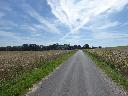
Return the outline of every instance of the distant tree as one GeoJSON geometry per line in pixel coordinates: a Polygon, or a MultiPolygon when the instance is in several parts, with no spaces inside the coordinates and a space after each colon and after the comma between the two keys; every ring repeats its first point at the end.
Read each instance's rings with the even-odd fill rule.
{"type": "Polygon", "coordinates": [[[89,49],[89,47],[90,49],[89,44],[86,44],[82,47],[85,49],[89,49]]]}
{"type": "Polygon", "coordinates": [[[37,45],[35,44],[29,44],[29,51],[36,51],[37,49],[37,45]]]}
{"type": "Polygon", "coordinates": [[[79,47],[76,45],[74,45],[74,49],[77,49],[79,47]]]}
{"type": "Polygon", "coordinates": [[[76,47],[79,49],[81,49],[81,46],[79,45],[76,47]]]}
{"type": "Polygon", "coordinates": [[[102,48],[102,46],[97,47],[100,48],[102,48]]]}
{"type": "Polygon", "coordinates": [[[12,51],[12,47],[11,46],[7,46],[6,49],[6,51],[12,51]]]}
{"type": "Polygon", "coordinates": [[[23,44],[22,46],[22,50],[25,51],[29,51],[29,45],[27,44],[23,44]]]}
{"type": "MultiPolygon", "coordinates": [[[[70,44],[65,44],[61,45],[57,43],[55,44],[53,44],[48,46],[33,44],[24,44],[21,46],[15,46],[11,47],[11,46],[4,47],[0,47],[0,51],[36,51],[51,50],[67,50],[82,49],[89,49],[89,47],[90,49],[89,44],[85,44],[82,48],[81,45],[75,45],[71,46],[70,44]]],[[[92,45],[92,48],[103,48],[101,46],[97,47],[93,47],[92,45]]]]}
{"type": "Polygon", "coordinates": [[[92,49],[98,48],[93,46],[92,45],[92,49]]]}

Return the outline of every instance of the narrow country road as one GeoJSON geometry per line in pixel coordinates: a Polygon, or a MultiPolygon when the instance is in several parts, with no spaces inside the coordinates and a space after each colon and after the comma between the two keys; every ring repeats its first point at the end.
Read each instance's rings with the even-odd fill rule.
{"type": "Polygon", "coordinates": [[[27,96],[126,96],[122,90],[113,83],[112,82],[109,78],[106,78],[105,74],[99,70],[96,66],[86,54],[84,54],[84,52],[80,50],[81,51],[77,51],[76,54],[75,54],[66,61],[54,72],[53,72],[51,76],[50,76],[46,79],[41,81],[41,83],[37,86],[39,87],[34,88],[34,90],[28,93],[27,96]]]}

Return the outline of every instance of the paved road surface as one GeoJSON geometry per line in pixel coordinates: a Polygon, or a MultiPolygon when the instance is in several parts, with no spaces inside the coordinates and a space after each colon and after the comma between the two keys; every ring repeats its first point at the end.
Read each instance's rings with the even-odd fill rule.
{"type": "Polygon", "coordinates": [[[101,72],[99,70],[96,66],[96,65],[92,63],[92,61],[82,52],[84,51],[77,51],[75,55],[70,58],[61,65],[59,69],[58,69],[50,76],[46,79],[41,81],[37,88],[31,92],[28,93],[27,96],[126,96],[123,91],[121,91],[114,83],[113,84],[109,78],[105,78],[107,77],[101,72]]]}

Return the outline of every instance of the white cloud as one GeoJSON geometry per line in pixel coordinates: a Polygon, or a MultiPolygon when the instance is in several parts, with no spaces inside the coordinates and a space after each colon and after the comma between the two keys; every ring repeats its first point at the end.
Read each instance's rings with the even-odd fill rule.
{"type": "Polygon", "coordinates": [[[13,10],[11,7],[9,2],[5,0],[0,0],[0,11],[1,9],[5,11],[2,12],[9,12],[13,10]]]}
{"type": "Polygon", "coordinates": [[[2,29],[7,30],[13,29],[13,28],[18,26],[16,23],[11,20],[1,19],[0,20],[0,30],[4,30],[2,29]]]}
{"type": "Polygon", "coordinates": [[[0,20],[3,16],[7,15],[3,12],[0,12],[0,20]]]}
{"type": "Polygon", "coordinates": [[[53,24],[47,20],[42,16],[34,9],[29,5],[30,4],[25,3],[21,6],[24,8],[24,11],[36,20],[41,24],[42,24],[42,27],[45,31],[59,34],[60,32],[58,28],[57,28],[55,24],[53,24]]]}
{"type": "Polygon", "coordinates": [[[54,31],[56,30],[49,29],[45,26],[44,26],[41,24],[33,24],[32,26],[37,30],[39,30],[36,32],[40,32],[41,31],[42,33],[42,29],[43,30],[47,31],[45,32],[49,31],[53,33],[56,32],[54,33],[60,34],[59,31],[54,31]]]}
{"type": "Polygon", "coordinates": [[[115,21],[116,22],[109,22],[111,21],[107,22],[103,25],[98,28],[99,29],[105,29],[117,26],[118,24],[119,26],[119,22],[115,21]]]}
{"type": "Polygon", "coordinates": [[[81,28],[82,29],[88,30],[92,32],[100,32],[104,30],[106,31],[110,31],[107,29],[109,29],[123,25],[121,22],[116,21],[112,21],[108,19],[103,20],[101,19],[97,19],[97,21],[93,22],[90,23],[92,24],[88,24],[88,25],[81,28]]]}
{"type": "MultiPolygon", "coordinates": [[[[26,24],[22,25],[18,28],[21,28],[19,29],[25,32],[26,30],[26,32],[30,32],[32,34],[30,35],[34,37],[35,35],[35,37],[40,36],[41,36],[42,32],[42,30],[45,30],[46,32],[50,30],[49,29],[41,24],[36,24],[32,23],[34,24],[26,24]]],[[[56,33],[59,34],[61,33],[56,33]]],[[[52,29],[52,31],[53,31],[53,30],[52,29]]]]}
{"type": "MultiPolygon", "coordinates": [[[[69,26],[70,30],[76,32],[86,24],[90,22],[91,20],[97,16],[101,15],[102,13],[107,14],[111,12],[120,11],[127,3],[128,5],[128,0],[78,0],[80,1],[76,0],[47,0],[52,10],[52,12],[60,21],[68,26],[69,26]]],[[[109,27],[108,25],[107,27],[109,27]]]]}
{"type": "Polygon", "coordinates": [[[38,32],[39,30],[30,25],[22,25],[21,24],[20,29],[25,31],[34,33],[34,34],[38,32]]]}
{"type": "Polygon", "coordinates": [[[2,19],[0,21],[0,27],[14,27],[18,25],[14,22],[10,20],[2,19]]]}
{"type": "Polygon", "coordinates": [[[128,34],[122,33],[124,34],[118,33],[114,33],[110,32],[112,33],[104,32],[98,32],[96,33],[97,32],[93,33],[94,40],[95,39],[121,39],[128,38],[128,34]]]}
{"type": "Polygon", "coordinates": [[[8,37],[16,39],[19,39],[14,32],[1,31],[0,32],[0,37],[8,37]]]}

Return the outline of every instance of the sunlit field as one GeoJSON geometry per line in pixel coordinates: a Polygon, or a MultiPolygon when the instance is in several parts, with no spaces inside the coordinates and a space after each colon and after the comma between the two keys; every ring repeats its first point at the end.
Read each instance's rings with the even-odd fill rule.
{"type": "Polygon", "coordinates": [[[0,75],[0,81],[4,81],[16,78],[16,77],[25,72],[30,71],[35,68],[37,68],[41,66],[42,66],[42,62],[50,61],[55,59],[62,54],[66,53],[67,52],[69,51],[1,51],[0,54],[0,73],[2,73],[2,75],[0,75]]]}
{"type": "Polygon", "coordinates": [[[43,78],[49,74],[58,66],[64,61],[72,55],[73,55],[75,51],[61,50],[54,50],[49,51],[1,51],[0,54],[0,89],[0,96],[17,96],[21,94],[22,94],[28,90],[28,88],[32,87],[32,85],[43,78]]]}
{"type": "Polygon", "coordinates": [[[95,56],[100,60],[100,59],[104,61],[108,64],[113,68],[117,70],[122,74],[124,75],[122,76],[128,77],[128,46],[123,46],[125,47],[117,47],[113,48],[115,47],[111,48],[113,47],[109,48],[95,49],[90,49],[86,51],[88,52],[95,56]]]}

